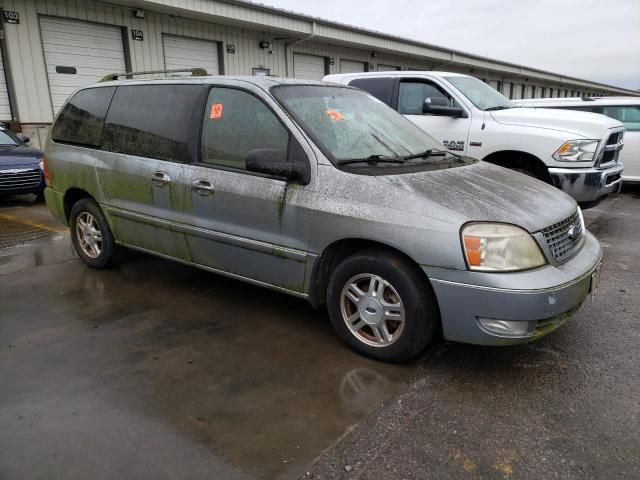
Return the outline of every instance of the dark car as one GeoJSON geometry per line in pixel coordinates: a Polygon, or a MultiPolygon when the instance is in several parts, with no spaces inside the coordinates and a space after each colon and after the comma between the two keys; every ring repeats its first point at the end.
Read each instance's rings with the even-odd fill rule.
{"type": "Polygon", "coordinates": [[[4,127],[0,127],[0,195],[36,194],[38,198],[42,199],[45,186],[41,164],[44,155],[40,150],[28,146],[29,138],[22,140],[4,127]]]}

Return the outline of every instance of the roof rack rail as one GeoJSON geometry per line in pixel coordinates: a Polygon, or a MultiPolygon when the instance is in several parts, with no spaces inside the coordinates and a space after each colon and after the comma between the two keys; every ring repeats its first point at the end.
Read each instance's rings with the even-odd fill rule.
{"type": "Polygon", "coordinates": [[[120,77],[126,77],[138,75],[152,74],[171,73],[184,73],[188,72],[191,73],[191,76],[204,76],[208,75],[207,71],[202,68],[193,68],[189,69],[182,69],[162,70],[140,71],[136,72],[114,73],[106,75],[100,79],[100,82],[104,82],[116,80],[120,77]]]}

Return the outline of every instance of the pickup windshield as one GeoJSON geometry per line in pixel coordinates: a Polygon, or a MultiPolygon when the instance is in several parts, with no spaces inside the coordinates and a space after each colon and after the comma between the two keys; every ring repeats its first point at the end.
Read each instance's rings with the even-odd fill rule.
{"type": "Polygon", "coordinates": [[[361,163],[369,167],[374,166],[386,167],[405,162],[414,165],[418,163],[442,162],[442,157],[431,153],[442,147],[439,143],[412,123],[377,99],[364,92],[350,88],[314,85],[292,86],[285,85],[271,88],[273,95],[296,120],[334,165],[350,165],[357,166],[361,163]]]}
{"type": "Polygon", "coordinates": [[[514,108],[512,102],[494,89],[477,78],[465,76],[448,76],[444,78],[460,91],[466,97],[480,110],[487,111],[514,108]]]}

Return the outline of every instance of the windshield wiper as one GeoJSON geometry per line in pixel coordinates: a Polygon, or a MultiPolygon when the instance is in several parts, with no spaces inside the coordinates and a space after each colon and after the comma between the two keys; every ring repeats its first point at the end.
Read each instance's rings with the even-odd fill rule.
{"type": "Polygon", "coordinates": [[[375,164],[379,162],[390,163],[404,163],[406,159],[402,158],[396,158],[388,157],[384,155],[377,154],[375,155],[371,155],[367,157],[350,159],[337,160],[335,164],[340,165],[355,163],[364,163],[375,164]]]}
{"type": "Polygon", "coordinates": [[[484,109],[484,111],[492,111],[508,109],[513,108],[509,106],[492,106],[494,107],[489,107],[484,109]]]}
{"type": "Polygon", "coordinates": [[[445,151],[432,148],[420,153],[416,154],[414,154],[403,157],[404,160],[408,160],[412,159],[419,158],[434,156],[444,156],[449,153],[445,151]]]}

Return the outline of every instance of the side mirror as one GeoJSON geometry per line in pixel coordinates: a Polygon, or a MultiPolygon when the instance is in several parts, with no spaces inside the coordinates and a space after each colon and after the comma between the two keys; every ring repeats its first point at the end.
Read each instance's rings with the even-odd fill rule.
{"type": "Polygon", "coordinates": [[[422,110],[423,114],[428,114],[442,116],[447,116],[457,118],[465,118],[468,116],[463,109],[459,107],[452,107],[448,105],[448,101],[446,99],[435,97],[427,97],[424,102],[422,110]]]}
{"type": "Polygon", "coordinates": [[[249,152],[246,159],[246,168],[250,171],[283,177],[290,181],[303,181],[307,176],[307,168],[305,163],[294,162],[289,159],[286,150],[268,149],[254,149],[249,152]]]}
{"type": "Polygon", "coordinates": [[[23,137],[22,139],[23,143],[27,144],[28,143],[30,142],[30,138],[28,137],[23,137]]]}

